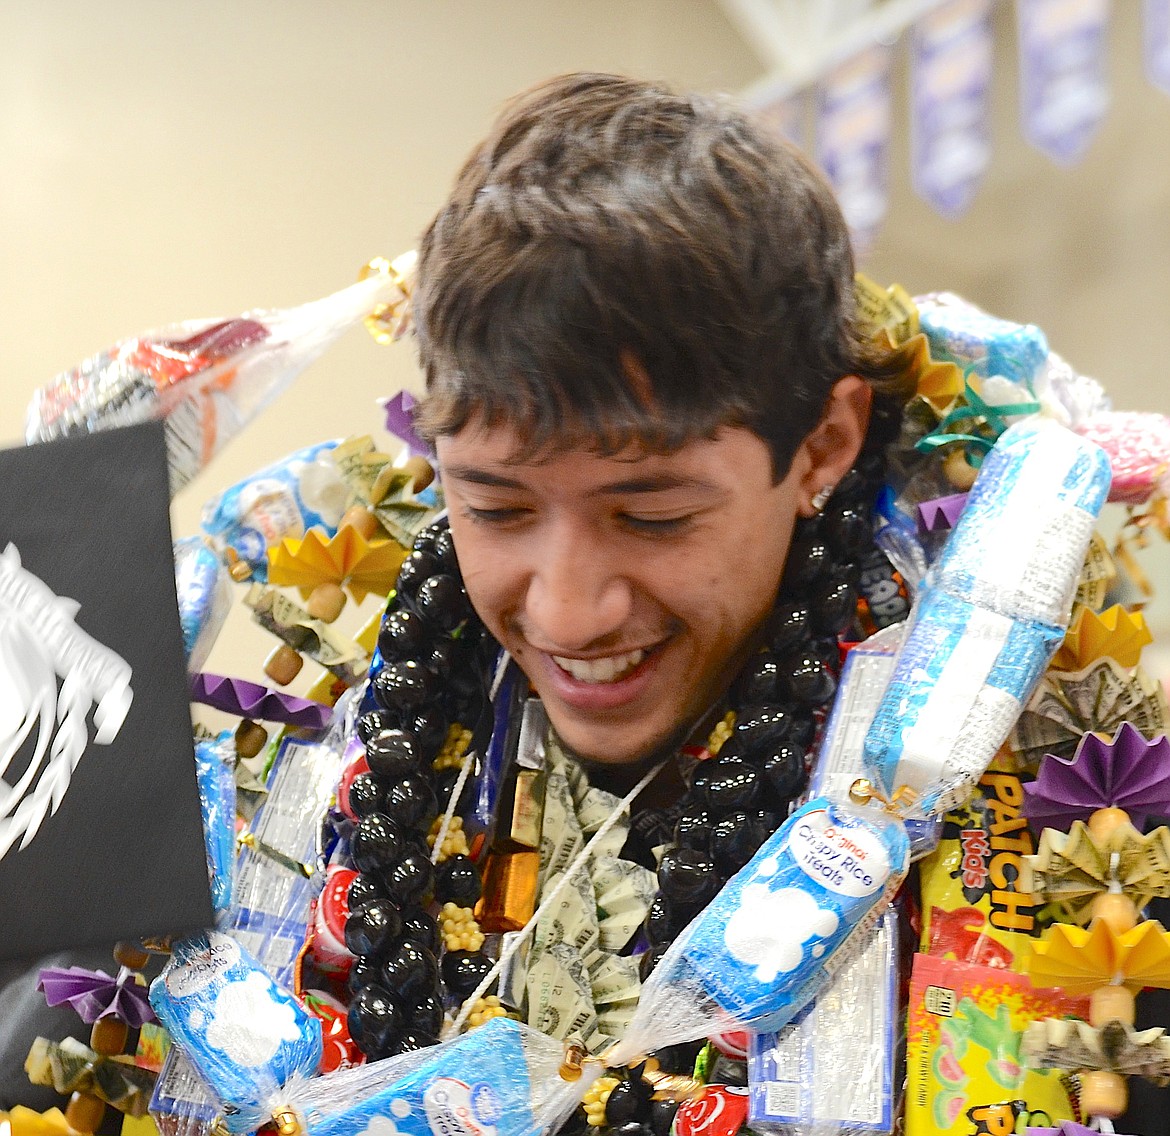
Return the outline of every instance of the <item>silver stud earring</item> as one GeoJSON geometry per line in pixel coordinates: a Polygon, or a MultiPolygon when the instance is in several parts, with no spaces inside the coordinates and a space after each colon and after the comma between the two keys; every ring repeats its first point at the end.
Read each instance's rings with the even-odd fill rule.
{"type": "Polygon", "coordinates": [[[828,502],[836,488],[835,484],[826,484],[812,497],[810,503],[812,508],[815,513],[820,513],[824,508],[828,502]]]}

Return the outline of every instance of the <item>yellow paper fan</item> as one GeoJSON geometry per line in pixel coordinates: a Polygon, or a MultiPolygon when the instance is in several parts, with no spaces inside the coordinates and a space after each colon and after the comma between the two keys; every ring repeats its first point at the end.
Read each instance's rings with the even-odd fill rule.
{"type": "Polygon", "coordinates": [[[964,392],[963,372],[955,363],[947,361],[937,361],[931,358],[927,336],[920,332],[898,347],[894,353],[905,371],[914,376],[916,383],[916,394],[925,399],[939,412],[964,392]]]}
{"type": "Polygon", "coordinates": [[[1120,935],[1101,920],[1087,929],[1055,923],[1041,941],[1037,942],[1026,965],[1034,982],[1041,986],[1058,986],[1073,994],[1087,994],[1104,985],[1119,983],[1137,990],[1144,986],[1170,987],[1170,936],[1157,921],[1147,921],[1120,935]]]}
{"type": "Polygon", "coordinates": [[[408,552],[394,540],[367,541],[354,527],[346,525],[331,539],[326,539],[318,530],[312,529],[301,539],[287,538],[278,546],[270,548],[268,575],[271,583],[281,586],[296,586],[305,598],[321,583],[333,583],[346,588],[359,604],[369,593],[384,597],[393,588],[399,568],[408,552]]]}
{"type": "Polygon", "coordinates": [[[1053,660],[1052,666],[1058,670],[1073,671],[1083,670],[1100,657],[1112,657],[1123,669],[1130,669],[1138,664],[1142,647],[1152,642],[1152,637],[1141,612],[1131,612],[1118,603],[1099,614],[1087,607],[1080,607],[1075,614],[1062,645],[1053,660]]]}
{"type": "Polygon", "coordinates": [[[74,1131],[67,1122],[63,1113],[59,1108],[52,1108],[41,1113],[21,1105],[16,1105],[6,1114],[0,1111],[0,1121],[7,1120],[12,1136],[75,1136],[74,1131]]]}

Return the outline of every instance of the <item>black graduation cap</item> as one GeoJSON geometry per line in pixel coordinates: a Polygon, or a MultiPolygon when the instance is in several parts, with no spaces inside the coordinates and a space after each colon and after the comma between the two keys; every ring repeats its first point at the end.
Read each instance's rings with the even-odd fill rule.
{"type": "Polygon", "coordinates": [[[0,452],[0,926],[0,958],[21,958],[73,946],[182,933],[212,924],[212,911],[194,758],[185,656],[177,606],[163,425],[155,422],[0,452]]]}

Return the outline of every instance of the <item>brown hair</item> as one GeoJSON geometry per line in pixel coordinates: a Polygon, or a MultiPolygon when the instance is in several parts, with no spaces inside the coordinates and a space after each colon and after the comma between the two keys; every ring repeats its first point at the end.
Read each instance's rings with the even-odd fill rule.
{"type": "Polygon", "coordinates": [[[816,424],[832,384],[845,374],[861,374],[881,389],[891,381],[854,330],[853,257],[845,222],[828,186],[801,155],[725,100],[673,93],[656,85],[608,74],[573,74],[547,81],[513,99],[463,167],[452,193],[422,238],[413,307],[428,393],[417,423],[430,436],[456,433],[473,419],[513,426],[537,456],[553,444],[580,443],[610,454],[635,441],[666,452],[727,425],[747,426],[770,446],[777,479],[783,477],[801,440],[816,424]]]}

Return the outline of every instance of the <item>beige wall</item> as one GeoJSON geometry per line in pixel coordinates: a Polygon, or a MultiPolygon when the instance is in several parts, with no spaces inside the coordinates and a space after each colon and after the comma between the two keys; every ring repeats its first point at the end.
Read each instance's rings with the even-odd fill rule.
{"type": "MultiPolygon", "coordinates": [[[[115,0],[103,6],[66,0],[4,1],[0,13],[0,441],[18,441],[32,388],[116,338],[178,319],[297,304],[347,284],[370,256],[406,250],[438,204],[460,160],[505,96],[537,78],[574,67],[624,70],[689,86],[737,90],[761,74],[760,64],[711,0],[331,0],[209,0],[194,6],[159,0],[115,0]]],[[[1140,72],[1135,1],[1115,4],[1115,105],[1085,164],[1060,171],[1021,142],[1014,121],[1010,6],[1003,2],[995,168],[969,217],[948,224],[911,196],[906,179],[904,129],[895,152],[895,198],[889,226],[864,268],[915,290],[951,287],[1008,316],[1037,321],[1071,362],[1107,382],[1120,406],[1170,410],[1164,362],[1170,331],[1170,98],[1146,86],[1140,72]]],[[[195,532],[201,500],[250,470],[310,441],[379,428],[374,399],[415,380],[410,347],[381,348],[355,330],[224,454],[175,504],[176,533],[195,532]]],[[[254,674],[268,640],[236,622],[211,661],[222,670],[254,674]]]]}

